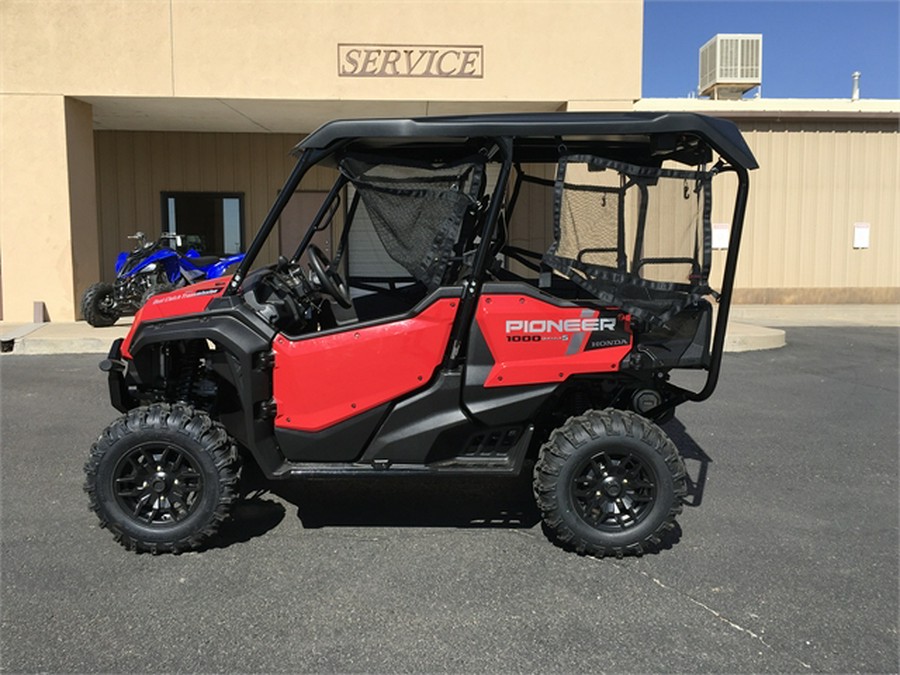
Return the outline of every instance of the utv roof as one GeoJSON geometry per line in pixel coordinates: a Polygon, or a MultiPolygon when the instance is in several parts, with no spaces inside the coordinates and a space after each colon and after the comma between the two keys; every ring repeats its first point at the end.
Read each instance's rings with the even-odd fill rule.
{"type": "Polygon", "coordinates": [[[441,140],[512,137],[521,161],[539,161],[541,150],[556,149],[561,143],[578,147],[605,146],[613,149],[613,154],[637,153],[647,159],[671,157],[687,163],[700,163],[708,160],[705,153],[692,148],[698,138],[731,163],[749,169],[758,168],[756,160],[734,123],[726,120],[690,113],[625,112],[621,113],[560,112],[413,118],[335,120],[323,125],[294,147],[295,154],[310,149],[322,150],[350,145],[382,146],[441,140]]]}

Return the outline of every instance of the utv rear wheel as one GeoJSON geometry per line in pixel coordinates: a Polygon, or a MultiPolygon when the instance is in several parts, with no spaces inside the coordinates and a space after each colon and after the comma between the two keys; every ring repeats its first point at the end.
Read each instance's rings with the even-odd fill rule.
{"type": "Polygon", "coordinates": [[[187,405],[154,404],[132,410],[108,427],[93,446],[85,470],[87,478],[84,487],[89,496],[90,507],[99,517],[101,526],[109,529],[120,543],[130,550],[158,553],[198,549],[212,537],[229,514],[238,494],[239,459],[236,447],[221,425],[187,405]]]}
{"type": "Polygon", "coordinates": [[[90,286],[85,292],[82,298],[81,308],[83,317],[93,327],[105,327],[113,325],[121,315],[116,306],[114,295],[114,288],[110,283],[99,282],[90,286]]]}
{"type": "Polygon", "coordinates": [[[609,409],[570,418],[564,425],[553,431],[541,450],[534,474],[534,492],[545,524],[560,545],[580,552],[601,556],[610,555],[639,554],[660,543],[662,534],[673,527],[687,489],[685,468],[674,444],[658,426],[634,413],[609,409]]]}

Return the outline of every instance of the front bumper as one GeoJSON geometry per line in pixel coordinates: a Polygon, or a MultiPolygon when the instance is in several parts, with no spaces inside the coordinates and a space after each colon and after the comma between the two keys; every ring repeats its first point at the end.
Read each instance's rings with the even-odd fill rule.
{"type": "Polygon", "coordinates": [[[113,407],[123,413],[137,406],[137,402],[129,393],[126,378],[126,374],[128,367],[128,362],[122,359],[121,352],[122,338],[118,338],[113,343],[107,357],[99,364],[99,368],[107,374],[110,400],[113,407]]]}

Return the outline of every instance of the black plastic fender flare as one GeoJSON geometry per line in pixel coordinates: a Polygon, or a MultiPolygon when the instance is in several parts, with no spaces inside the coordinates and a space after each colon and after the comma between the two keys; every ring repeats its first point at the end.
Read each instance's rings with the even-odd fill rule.
{"type": "Polygon", "coordinates": [[[238,410],[222,412],[218,418],[229,434],[252,453],[265,474],[270,474],[284,461],[275,439],[273,420],[262,410],[272,398],[272,361],[270,355],[275,330],[252,313],[236,307],[180,317],[169,317],[143,323],[136,329],[129,348],[133,358],[132,365],[140,378],[145,352],[164,343],[207,340],[216,344],[226,355],[227,368],[216,371],[233,385],[238,395],[240,404],[238,410]]]}

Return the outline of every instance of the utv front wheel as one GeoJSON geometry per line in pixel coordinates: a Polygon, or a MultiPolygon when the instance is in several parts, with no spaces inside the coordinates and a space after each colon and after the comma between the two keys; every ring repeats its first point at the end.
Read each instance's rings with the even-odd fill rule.
{"type": "Polygon", "coordinates": [[[601,556],[643,553],[649,546],[659,544],[662,533],[673,527],[687,489],[685,468],[674,444],[658,426],[634,413],[609,409],[570,418],[564,425],[553,431],[541,450],[534,474],[534,491],[545,525],[561,545],[579,552],[601,556]]]}
{"type": "Polygon", "coordinates": [[[105,327],[113,325],[119,317],[120,313],[116,305],[114,294],[114,288],[110,283],[99,282],[90,286],[83,295],[81,306],[83,318],[93,327],[105,327]]]}
{"type": "Polygon", "coordinates": [[[222,426],[186,405],[154,404],[132,410],[108,427],[93,446],[85,470],[87,478],[84,487],[89,496],[90,507],[99,517],[101,526],[109,529],[120,543],[130,550],[158,553],[197,549],[215,534],[236,500],[239,469],[237,449],[222,426]]]}

